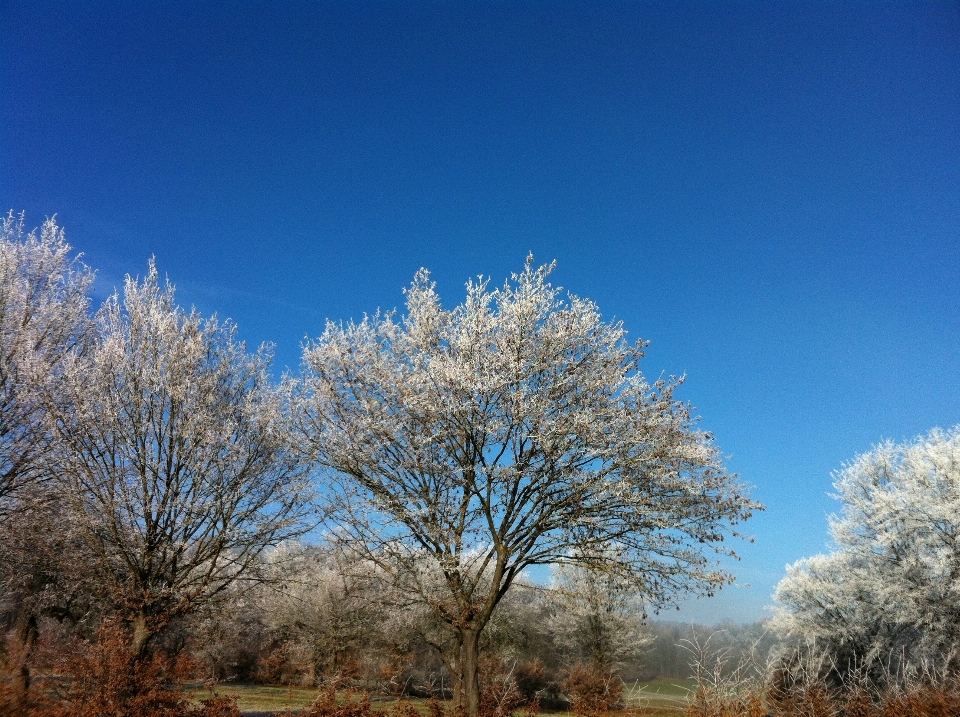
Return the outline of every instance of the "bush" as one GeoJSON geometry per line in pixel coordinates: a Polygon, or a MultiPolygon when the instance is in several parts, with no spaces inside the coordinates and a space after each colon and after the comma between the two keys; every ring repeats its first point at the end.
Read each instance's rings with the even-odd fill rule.
{"type": "Polygon", "coordinates": [[[190,710],[185,717],[242,717],[242,713],[238,709],[236,697],[217,696],[211,699],[201,700],[201,707],[190,710]]]}
{"type": "Polygon", "coordinates": [[[67,661],[66,671],[72,678],[58,703],[50,707],[48,714],[52,717],[132,717],[143,715],[154,717],[181,717],[188,711],[181,691],[170,685],[183,665],[158,652],[139,660],[130,649],[128,636],[117,626],[108,624],[101,631],[99,641],[89,645],[67,661]]]}
{"type": "Polygon", "coordinates": [[[519,663],[514,671],[514,677],[518,691],[523,699],[528,703],[540,699],[541,695],[551,686],[551,680],[546,670],[538,659],[531,662],[519,663]]]}
{"type": "Polygon", "coordinates": [[[307,674],[307,667],[293,655],[293,646],[288,643],[281,643],[261,655],[255,675],[258,682],[265,684],[282,685],[298,685],[303,683],[307,674]]]}
{"type": "Polygon", "coordinates": [[[569,672],[562,686],[563,691],[569,696],[571,708],[575,714],[584,717],[593,717],[606,714],[610,710],[622,707],[623,683],[621,679],[610,672],[605,672],[584,664],[576,664],[569,672]]]}
{"type": "Polygon", "coordinates": [[[883,670],[875,664],[860,663],[855,669],[839,671],[825,654],[799,652],[781,659],[780,663],[764,677],[759,674],[744,680],[735,672],[722,677],[718,671],[701,670],[698,688],[687,710],[688,717],[762,717],[767,714],[776,717],[950,717],[960,714],[960,682],[957,674],[929,669],[916,671],[905,675],[883,670]]]}
{"type": "Polygon", "coordinates": [[[241,717],[235,698],[219,697],[202,701],[200,707],[191,707],[184,696],[180,684],[191,666],[188,660],[171,658],[160,650],[140,659],[131,651],[129,636],[116,624],[107,624],[101,630],[98,641],[75,648],[74,654],[65,660],[63,667],[69,679],[55,694],[27,706],[24,714],[28,717],[241,717]]]}
{"type": "Polygon", "coordinates": [[[302,713],[302,717],[373,717],[369,694],[365,694],[358,696],[353,692],[347,692],[343,701],[338,703],[335,685],[331,685],[319,692],[313,704],[302,713]]]}

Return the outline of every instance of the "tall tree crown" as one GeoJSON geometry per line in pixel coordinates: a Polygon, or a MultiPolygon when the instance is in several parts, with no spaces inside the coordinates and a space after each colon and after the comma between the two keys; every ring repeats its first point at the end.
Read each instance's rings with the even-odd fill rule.
{"type": "Polygon", "coordinates": [[[572,295],[565,297],[547,281],[554,265],[534,267],[530,257],[524,270],[494,290],[486,279],[468,282],[465,302],[444,310],[427,271],[421,269],[406,292],[406,314],[380,313],[349,325],[328,324],[323,335],[305,348],[300,400],[305,436],[339,488],[330,505],[340,527],[381,555],[406,549],[431,556],[453,575],[473,585],[488,570],[504,589],[520,570],[537,564],[574,563],[615,572],[632,579],[650,602],[658,605],[679,589],[709,592],[728,578],[704,557],[703,546],[718,543],[732,525],[748,517],[755,506],[726,471],[710,435],[695,428],[687,405],[672,398],[681,378],[647,383],[638,368],[645,343],[627,344],[623,324],[604,322],[595,303],[572,295]]]}
{"type": "Polygon", "coordinates": [[[16,216],[11,212],[0,221],[0,518],[13,507],[13,500],[21,488],[48,475],[43,462],[52,444],[44,427],[41,395],[57,391],[62,380],[64,359],[81,345],[89,328],[89,290],[94,273],[75,256],[54,218],[46,219],[39,231],[25,232],[23,215],[16,216]]]}
{"type": "Polygon", "coordinates": [[[304,532],[307,490],[301,457],[290,441],[284,394],[269,382],[269,348],[251,354],[236,338],[234,325],[186,312],[176,305],[172,285],[161,286],[153,261],[142,282],[128,277],[122,294],[111,297],[96,315],[96,339],[90,350],[69,360],[62,397],[47,404],[51,429],[58,439],[57,471],[70,512],[96,559],[89,568],[97,573],[113,605],[121,614],[156,620],[158,625],[207,601],[241,578],[250,577],[262,549],[304,532]]]}

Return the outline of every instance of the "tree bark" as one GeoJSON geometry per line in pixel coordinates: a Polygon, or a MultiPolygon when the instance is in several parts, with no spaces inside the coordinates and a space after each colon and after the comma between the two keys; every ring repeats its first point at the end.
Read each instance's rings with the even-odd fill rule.
{"type": "Polygon", "coordinates": [[[463,684],[462,673],[458,665],[455,669],[450,671],[450,673],[452,684],[452,701],[455,706],[461,709],[464,709],[463,700],[463,684]]]}
{"type": "Polygon", "coordinates": [[[456,644],[455,648],[452,652],[448,672],[450,673],[452,684],[452,700],[454,705],[460,709],[464,709],[463,700],[463,682],[462,655],[463,645],[462,634],[458,632],[456,638],[456,644]]]}
{"type": "Polygon", "coordinates": [[[30,611],[24,610],[17,620],[16,641],[16,649],[11,687],[14,709],[26,710],[31,680],[31,674],[28,660],[38,636],[38,629],[35,615],[30,611]]]}
{"type": "Polygon", "coordinates": [[[463,640],[461,650],[461,662],[460,666],[461,680],[461,693],[460,700],[457,704],[461,707],[466,717],[478,717],[480,704],[479,655],[480,629],[475,629],[462,629],[463,640]]]}
{"type": "MultiPolygon", "coordinates": [[[[451,641],[438,640],[434,641],[424,638],[427,644],[435,650],[449,677],[452,703],[455,708],[462,709],[462,652],[463,636],[460,630],[453,628],[451,631],[452,637],[451,641]]],[[[441,698],[446,699],[446,688],[443,684],[441,676],[441,698]]]]}
{"type": "Polygon", "coordinates": [[[136,661],[141,661],[146,655],[146,649],[150,640],[154,636],[155,632],[149,624],[148,616],[143,613],[137,613],[130,622],[133,629],[133,633],[131,647],[131,651],[136,661]]]}

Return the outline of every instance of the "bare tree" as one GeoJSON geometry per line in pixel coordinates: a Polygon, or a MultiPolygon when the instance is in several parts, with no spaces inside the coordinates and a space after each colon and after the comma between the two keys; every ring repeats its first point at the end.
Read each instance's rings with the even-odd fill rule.
{"type": "Polygon", "coordinates": [[[89,568],[103,585],[112,608],[133,626],[133,650],[141,656],[149,640],[174,617],[210,600],[239,580],[252,577],[262,550],[303,533],[307,493],[301,457],[291,446],[283,392],[271,385],[267,371],[270,355],[265,348],[252,355],[235,339],[235,326],[185,312],[175,305],[173,286],[160,287],[153,262],[143,282],[127,278],[122,299],[115,294],[96,315],[96,343],[87,354],[69,359],[61,400],[49,402],[51,428],[59,443],[56,469],[71,516],[93,555],[89,568]]]}
{"type": "Polygon", "coordinates": [[[0,221],[0,521],[9,515],[20,489],[44,476],[43,460],[51,444],[44,426],[40,395],[42,387],[55,396],[62,377],[62,362],[84,337],[89,325],[89,305],[88,290],[94,274],[73,255],[62,230],[51,217],[39,230],[24,234],[24,218],[10,213],[0,221]]]}
{"type": "Polygon", "coordinates": [[[565,301],[547,279],[553,265],[533,269],[531,256],[524,271],[495,291],[483,280],[468,283],[465,303],[445,311],[424,269],[406,292],[407,315],[379,314],[346,326],[329,323],[323,335],[304,349],[304,372],[298,398],[304,439],[330,474],[329,515],[343,537],[359,545],[405,589],[420,596],[450,628],[457,702],[473,717],[479,708],[478,651],[480,636],[502,598],[525,567],[549,564],[577,565],[628,580],[651,606],[660,606],[682,592],[709,594],[730,578],[704,556],[707,549],[730,554],[716,544],[756,507],[725,469],[709,434],[696,430],[687,405],[672,398],[681,378],[646,383],[638,368],[645,344],[628,345],[621,323],[604,323],[594,303],[571,295],[565,301]]]}

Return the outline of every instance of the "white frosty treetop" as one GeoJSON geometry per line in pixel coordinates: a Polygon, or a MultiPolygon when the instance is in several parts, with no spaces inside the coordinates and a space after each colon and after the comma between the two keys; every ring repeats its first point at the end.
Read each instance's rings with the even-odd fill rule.
{"type": "Polygon", "coordinates": [[[306,347],[299,402],[305,437],[339,485],[330,509],[340,529],[368,544],[373,551],[429,555],[456,581],[472,583],[485,573],[498,587],[530,564],[575,563],[616,572],[633,580],[653,604],[678,590],[710,591],[728,578],[708,565],[702,547],[715,543],[755,507],[725,470],[710,435],[694,429],[687,405],[672,399],[681,378],[647,383],[638,368],[645,343],[627,344],[622,323],[604,323],[594,302],[571,295],[565,297],[547,281],[554,265],[534,267],[529,257],[525,269],[495,290],[484,279],[468,282],[465,302],[445,311],[426,270],[419,271],[406,293],[406,316],[381,313],[347,325],[329,323],[322,337],[306,347]]]}

